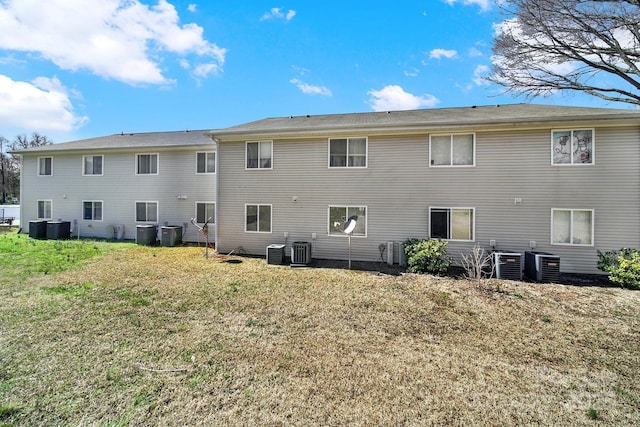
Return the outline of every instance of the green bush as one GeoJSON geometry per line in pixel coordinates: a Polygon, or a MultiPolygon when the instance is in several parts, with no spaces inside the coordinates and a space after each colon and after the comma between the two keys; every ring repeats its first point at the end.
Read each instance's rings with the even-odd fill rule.
{"type": "Polygon", "coordinates": [[[452,262],[451,258],[447,256],[446,246],[448,242],[440,240],[431,240],[409,239],[404,242],[404,251],[406,256],[408,269],[409,272],[417,273],[446,274],[450,267],[452,262]]]}
{"type": "Polygon", "coordinates": [[[640,289],[640,253],[636,249],[628,248],[621,248],[623,249],[604,252],[598,251],[598,269],[608,273],[611,281],[619,284],[623,287],[633,289],[640,289]]]}

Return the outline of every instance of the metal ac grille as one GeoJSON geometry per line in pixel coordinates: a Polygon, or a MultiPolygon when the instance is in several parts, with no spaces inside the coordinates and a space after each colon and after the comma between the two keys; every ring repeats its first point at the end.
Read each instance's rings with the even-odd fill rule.
{"type": "Polygon", "coordinates": [[[292,264],[297,265],[304,265],[308,264],[311,260],[311,244],[308,242],[295,242],[292,244],[291,255],[291,260],[292,264]]]}
{"type": "Polygon", "coordinates": [[[514,280],[522,280],[521,258],[521,254],[513,253],[496,253],[495,255],[496,277],[501,279],[514,280]]]}
{"type": "Polygon", "coordinates": [[[542,257],[540,260],[540,265],[541,273],[540,271],[541,281],[546,282],[558,282],[560,278],[560,262],[559,258],[553,257],[542,257]]]}

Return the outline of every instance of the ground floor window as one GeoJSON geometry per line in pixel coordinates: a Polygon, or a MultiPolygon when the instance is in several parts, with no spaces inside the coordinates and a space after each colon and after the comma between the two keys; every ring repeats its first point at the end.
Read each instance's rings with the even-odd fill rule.
{"type": "Polygon", "coordinates": [[[367,206],[329,206],[328,215],[328,235],[335,235],[344,236],[344,225],[347,220],[353,216],[357,216],[356,226],[351,236],[359,236],[366,237],[367,233],[367,206]]]}
{"type": "Polygon", "coordinates": [[[206,222],[211,223],[215,223],[215,203],[211,202],[196,202],[196,222],[200,224],[204,224],[206,222]]]}
{"type": "Polygon", "coordinates": [[[154,201],[146,201],[144,202],[136,202],[136,222],[158,222],[158,203],[154,201]]]}
{"type": "Polygon", "coordinates": [[[103,205],[102,201],[83,201],[83,220],[89,220],[100,221],[103,219],[102,215],[103,205]]]}
{"type": "Polygon", "coordinates": [[[245,207],[245,231],[248,232],[270,233],[272,224],[272,206],[270,205],[247,204],[245,207]]]}
{"type": "Polygon", "coordinates": [[[593,242],[594,226],[593,227],[594,210],[564,209],[552,209],[552,214],[551,223],[552,233],[551,240],[552,244],[558,244],[581,245],[592,246],[593,242]]]}
{"type": "Polygon", "coordinates": [[[38,200],[37,203],[38,219],[51,219],[52,217],[52,200],[38,200]]]}
{"type": "Polygon", "coordinates": [[[474,241],[474,208],[430,208],[430,237],[434,238],[451,240],[474,241]]]}

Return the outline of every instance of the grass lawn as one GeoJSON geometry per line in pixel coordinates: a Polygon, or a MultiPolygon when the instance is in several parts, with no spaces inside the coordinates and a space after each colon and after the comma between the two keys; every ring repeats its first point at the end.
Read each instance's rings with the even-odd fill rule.
{"type": "Polygon", "coordinates": [[[0,425],[22,426],[43,425],[434,425],[640,425],[640,292],[616,288],[491,281],[483,291],[468,281],[408,274],[397,276],[329,268],[295,268],[267,265],[263,259],[237,258],[237,264],[203,256],[204,249],[195,247],[153,248],[117,243],[37,241],[11,233],[0,236],[0,425]]]}

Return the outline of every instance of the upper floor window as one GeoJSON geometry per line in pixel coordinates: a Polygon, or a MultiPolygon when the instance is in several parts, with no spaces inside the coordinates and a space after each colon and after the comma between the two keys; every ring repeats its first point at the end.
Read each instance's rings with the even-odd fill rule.
{"type": "Polygon", "coordinates": [[[594,210],[557,209],[552,209],[552,216],[551,220],[552,226],[551,244],[581,245],[592,246],[594,229],[593,224],[594,210]]]}
{"type": "Polygon", "coordinates": [[[430,208],[430,237],[433,238],[451,240],[474,241],[474,208],[430,208]]]}
{"type": "Polygon", "coordinates": [[[366,237],[367,233],[367,206],[330,206],[328,214],[328,235],[334,235],[345,236],[344,230],[344,226],[347,220],[353,216],[357,216],[355,230],[350,234],[353,236],[357,236],[366,237]]]}
{"type": "Polygon", "coordinates": [[[102,221],[103,218],[102,213],[103,201],[83,201],[83,219],[86,220],[102,221]]]}
{"type": "Polygon", "coordinates": [[[53,161],[52,157],[39,157],[38,160],[38,175],[43,176],[51,176],[53,173],[53,161]]]}
{"type": "Polygon", "coordinates": [[[196,171],[197,174],[211,174],[215,173],[215,152],[197,152],[196,171]]]}
{"type": "Polygon", "coordinates": [[[430,166],[475,166],[475,134],[451,134],[447,135],[430,135],[430,166]]]}
{"type": "Polygon", "coordinates": [[[581,130],[552,130],[552,165],[558,165],[594,164],[594,129],[583,129],[581,130]]]}
{"type": "Polygon", "coordinates": [[[337,138],[329,140],[329,167],[367,167],[367,149],[368,141],[366,137],[360,137],[356,138],[337,138]]]}
{"type": "Polygon", "coordinates": [[[136,202],[136,222],[157,222],[158,218],[158,203],[154,201],[147,202],[136,202]]]}
{"type": "Polygon", "coordinates": [[[254,142],[246,142],[246,169],[272,169],[272,148],[273,144],[272,141],[258,141],[254,142]]]}
{"type": "Polygon", "coordinates": [[[158,174],[158,154],[136,154],[136,174],[158,174]]]}
{"type": "Polygon", "coordinates": [[[245,207],[245,231],[248,232],[270,233],[272,224],[272,205],[253,205],[247,204],[245,207]]]}
{"type": "Polygon", "coordinates": [[[214,223],[215,221],[215,203],[211,202],[196,202],[196,222],[200,224],[204,224],[205,222],[214,223]]]}
{"type": "Polygon", "coordinates": [[[99,175],[99,176],[103,175],[103,155],[88,155],[83,157],[83,175],[99,175]]]}
{"type": "Polygon", "coordinates": [[[40,219],[51,219],[52,217],[52,200],[38,200],[37,203],[37,218],[40,219]]]}

